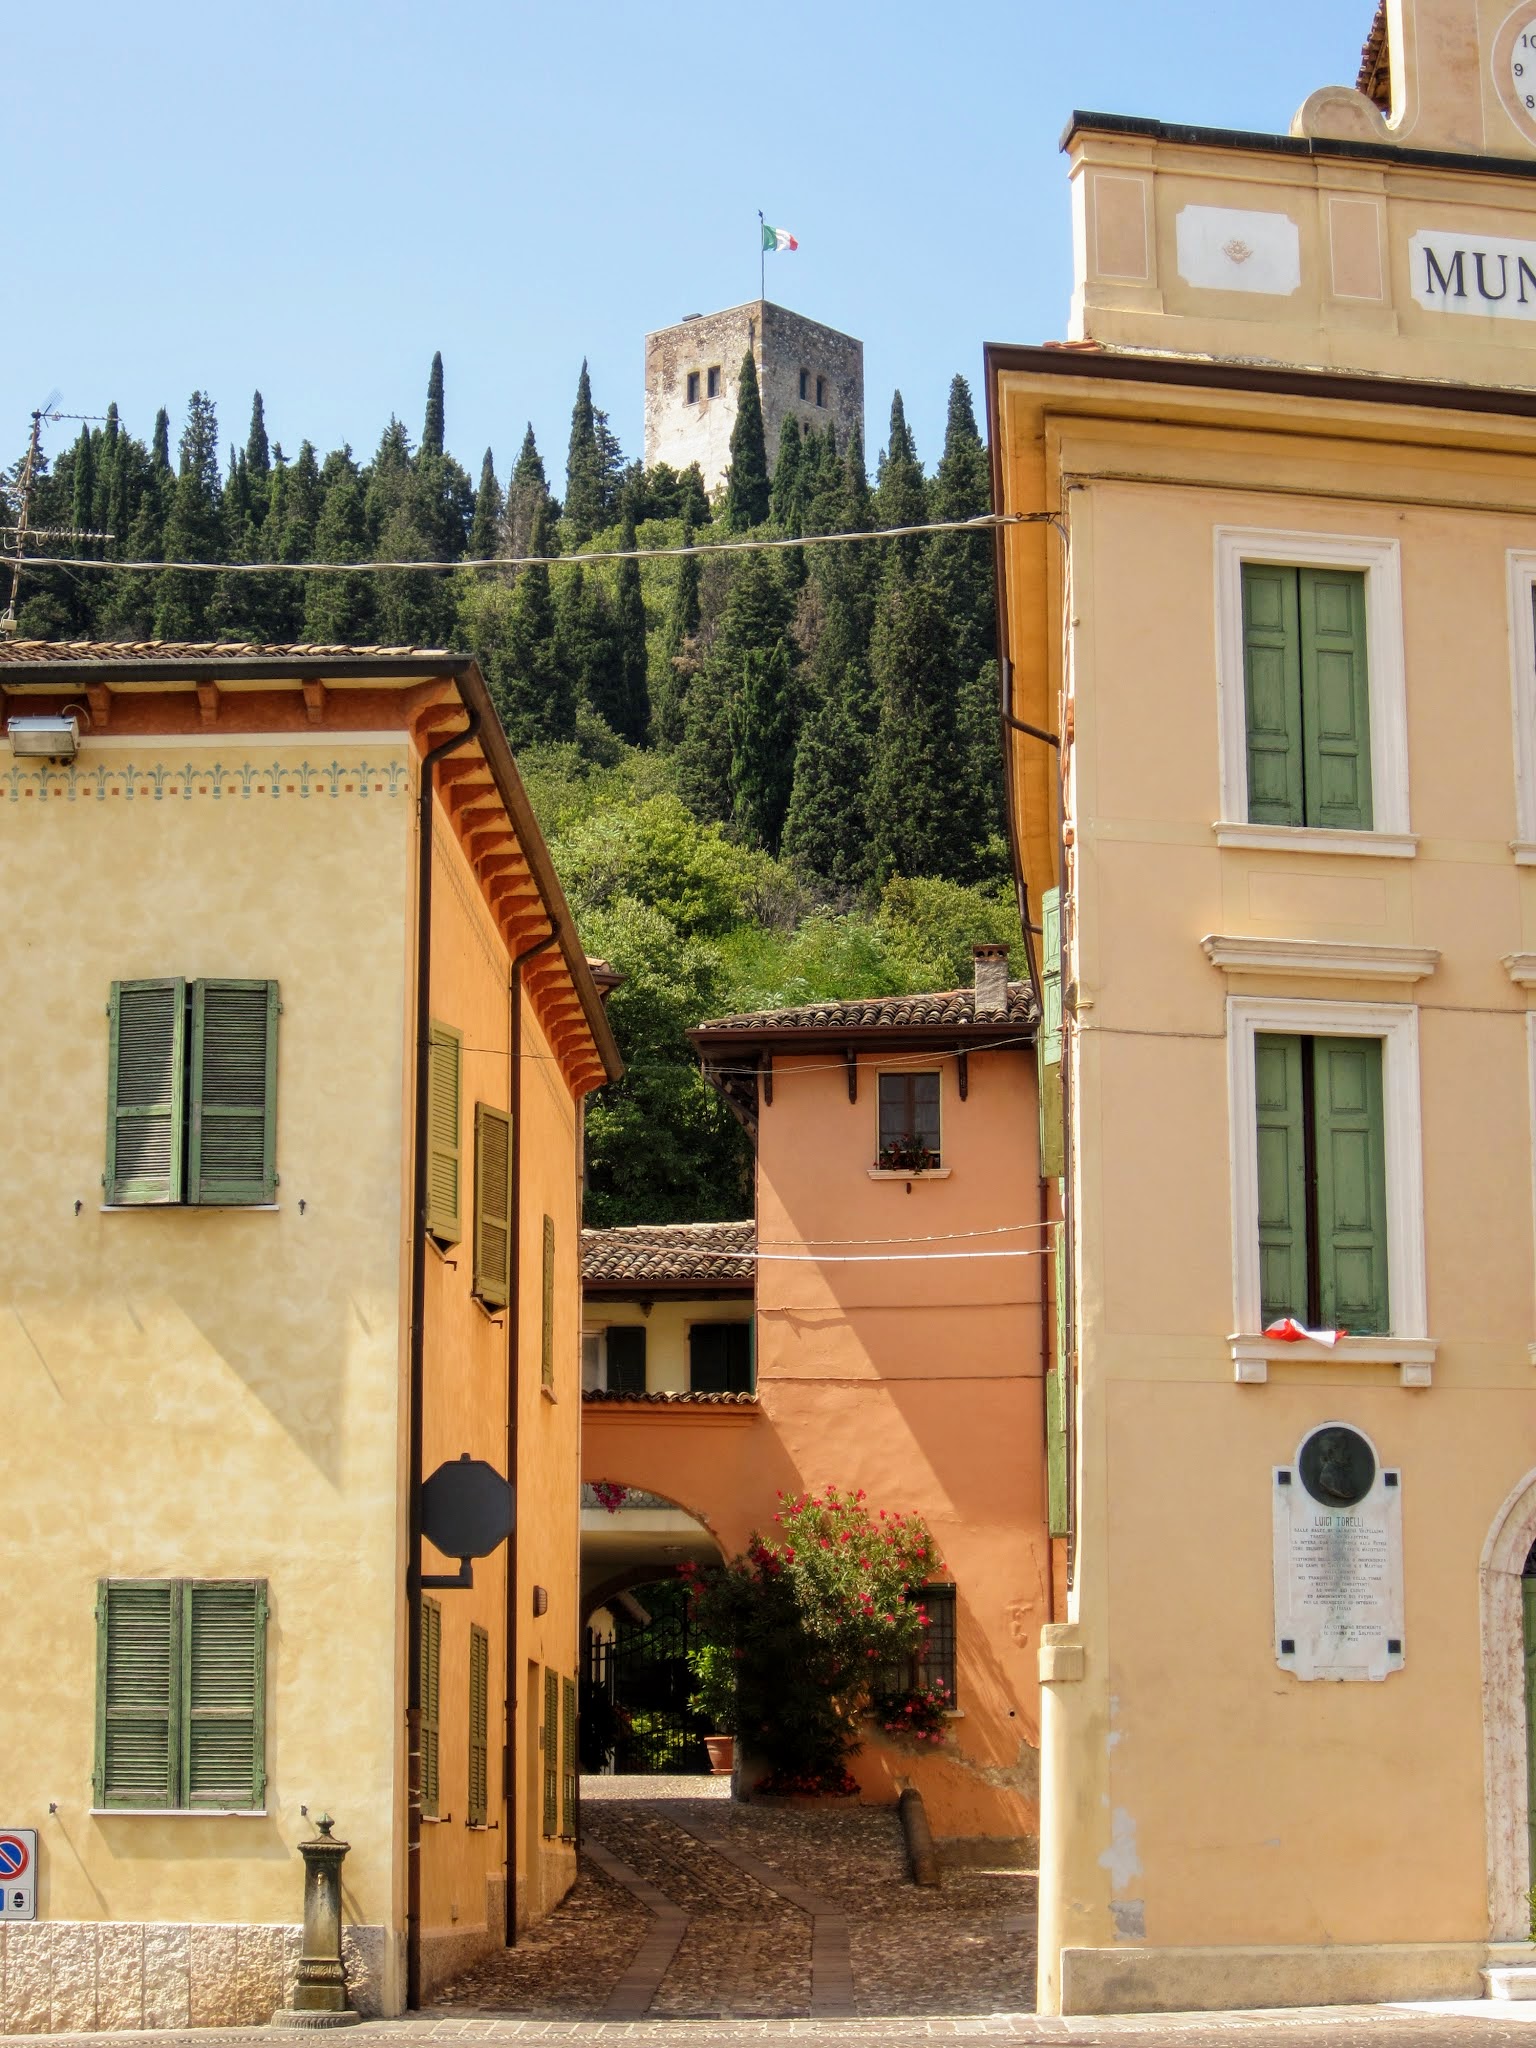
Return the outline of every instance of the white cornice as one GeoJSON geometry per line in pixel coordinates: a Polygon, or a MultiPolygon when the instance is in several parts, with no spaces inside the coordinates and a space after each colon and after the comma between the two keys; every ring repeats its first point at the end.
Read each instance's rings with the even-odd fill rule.
{"type": "MultiPolygon", "coordinates": [[[[1354,980],[1418,981],[1434,972],[1441,958],[1438,949],[1335,941],[1218,934],[1207,934],[1200,942],[1211,964],[1226,971],[1267,975],[1339,977],[1354,980]]],[[[1513,956],[1536,962],[1536,955],[1513,956]]]]}
{"type": "Polygon", "coordinates": [[[1536,952],[1520,951],[1503,956],[1503,964],[1512,982],[1523,987],[1536,986],[1536,952]]]}

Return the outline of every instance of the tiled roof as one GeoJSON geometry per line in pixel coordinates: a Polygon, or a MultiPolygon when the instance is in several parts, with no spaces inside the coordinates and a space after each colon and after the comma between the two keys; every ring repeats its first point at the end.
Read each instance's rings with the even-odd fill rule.
{"type": "Polygon", "coordinates": [[[444,655],[446,650],[401,646],[366,646],[301,643],[280,643],[143,641],[128,643],[64,641],[8,640],[0,636],[0,666],[15,666],[82,661],[112,662],[217,659],[315,659],[328,661],[374,657],[408,658],[444,655]]]}
{"type": "MultiPolygon", "coordinates": [[[[976,1018],[974,988],[804,1006],[728,1016],[707,1021],[695,1028],[702,1032],[725,1031],[748,1032],[933,1027],[986,1025],[994,1020],[988,1016],[976,1018]]],[[[1033,1025],[1036,1019],[1031,985],[1025,981],[1009,982],[1007,1012],[995,1022],[1033,1025]]]]}
{"type": "Polygon", "coordinates": [[[643,1225],[582,1232],[582,1264],[584,1281],[751,1280],[756,1227],[750,1220],[655,1226],[643,1225]]]}
{"type": "Polygon", "coordinates": [[[1390,55],[1387,31],[1386,0],[1379,0],[1371,28],[1363,48],[1356,89],[1370,99],[1385,112],[1390,112],[1390,55]]]}
{"type": "Polygon", "coordinates": [[[607,1390],[584,1390],[582,1398],[584,1402],[606,1404],[757,1407],[759,1399],[755,1393],[737,1392],[696,1393],[692,1392],[658,1392],[636,1393],[607,1390]]]}

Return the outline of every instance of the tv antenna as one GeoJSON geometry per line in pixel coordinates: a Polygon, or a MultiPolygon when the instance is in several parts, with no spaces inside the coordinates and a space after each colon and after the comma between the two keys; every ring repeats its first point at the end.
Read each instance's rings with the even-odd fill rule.
{"type": "MultiPolygon", "coordinates": [[[[30,501],[40,456],[42,427],[66,420],[94,422],[104,420],[106,416],[68,414],[58,410],[63,394],[55,387],[41,406],[33,410],[27,449],[16,486],[19,496],[19,513],[15,523],[4,526],[3,530],[14,537],[10,593],[6,610],[0,614],[0,635],[13,635],[17,628],[16,606],[29,528],[30,501]]],[[[86,540],[111,540],[111,532],[97,532],[68,528],[32,528],[34,538],[86,540]]]]}

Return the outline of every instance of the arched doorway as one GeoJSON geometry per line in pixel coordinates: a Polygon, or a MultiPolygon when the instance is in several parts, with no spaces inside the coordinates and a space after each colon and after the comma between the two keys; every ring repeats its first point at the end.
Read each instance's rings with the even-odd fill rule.
{"type": "Polygon", "coordinates": [[[582,1671],[580,1749],[583,1772],[626,1776],[707,1772],[709,1765],[702,1738],[708,1731],[690,1703],[695,1684],[686,1593],[680,1570],[685,1563],[707,1564],[720,1558],[719,1545],[701,1521],[673,1500],[634,1488],[602,1480],[583,1485],[581,1516],[582,1671]]]}
{"type": "Polygon", "coordinates": [[[1536,1472],[1527,1475],[1505,1500],[1485,1546],[1480,1569],[1489,1927],[1493,1941],[1526,1941],[1531,1934],[1532,1910],[1530,1891],[1536,1867],[1536,1757],[1533,1753],[1532,1687],[1536,1687],[1536,1472]]]}

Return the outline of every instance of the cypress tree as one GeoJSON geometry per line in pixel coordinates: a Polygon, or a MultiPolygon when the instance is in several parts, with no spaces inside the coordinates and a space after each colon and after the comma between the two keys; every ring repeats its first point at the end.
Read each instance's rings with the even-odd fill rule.
{"type": "Polygon", "coordinates": [[[798,419],[792,413],[787,415],[781,425],[779,447],[771,484],[770,501],[774,522],[785,535],[798,536],[804,531],[803,522],[807,498],[806,479],[802,471],[802,437],[798,419]]]}
{"type": "Polygon", "coordinates": [[[545,471],[530,422],[508,485],[503,516],[502,553],[516,559],[532,553],[531,539],[538,511],[551,500],[545,471]]]}
{"type": "Polygon", "coordinates": [[[116,482],[118,442],[122,436],[117,404],[110,401],[101,437],[100,456],[97,466],[96,485],[91,524],[99,530],[112,530],[112,507],[116,482]]]}
{"type": "MultiPolygon", "coordinates": [[[[314,530],[312,558],[324,562],[354,562],[366,559],[370,549],[361,479],[349,445],[327,457],[319,478],[324,500],[314,530]]],[[[326,644],[369,644],[374,638],[373,580],[367,575],[329,574],[306,577],[303,629],[306,640],[326,644]]]]}
{"type": "Polygon", "coordinates": [[[248,471],[253,478],[265,479],[271,471],[271,457],[264,417],[264,406],[261,392],[257,390],[254,394],[245,454],[248,471]]]}
{"type": "Polygon", "coordinates": [[[268,558],[292,562],[320,559],[315,546],[315,535],[323,505],[325,492],[316,447],[306,438],[301,445],[290,476],[282,553],[268,558]]]}
{"type": "MultiPolygon", "coordinates": [[[[905,418],[903,400],[899,390],[893,395],[888,445],[879,463],[874,501],[877,525],[887,528],[921,524],[929,517],[923,474],[905,418]]],[[[914,574],[922,554],[923,542],[920,536],[911,536],[889,544],[905,574],[914,574]]]]}
{"type": "MultiPolygon", "coordinates": [[[[647,674],[646,624],[638,560],[628,560],[617,563],[615,607],[613,613],[613,659],[595,680],[592,703],[618,737],[639,745],[647,737],[650,714],[647,674]]],[[[627,508],[621,526],[620,548],[631,549],[636,545],[635,524],[627,508]]]]}
{"type": "Polygon", "coordinates": [[[768,650],[748,649],[742,656],[739,686],[728,708],[728,727],[731,747],[730,780],[733,820],[745,839],[777,857],[780,850],[793,787],[795,750],[791,663],[787,646],[782,637],[768,650]]]}
{"type": "MultiPolygon", "coordinates": [[[[210,562],[225,559],[216,411],[213,400],[194,390],[180,444],[180,461],[164,537],[165,553],[172,560],[210,562]]],[[[215,591],[212,579],[203,574],[168,569],[156,578],[155,637],[168,640],[195,640],[205,637],[208,614],[215,591]]]]}
{"type": "Polygon", "coordinates": [[[804,722],[795,758],[793,790],[785,825],[782,852],[799,869],[844,895],[860,887],[867,877],[870,857],[866,804],[871,748],[866,717],[867,679],[852,669],[838,675],[804,722]]]}
{"type": "Polygon", "coordinates": [[[402,422],[392,415],[384,431],[373,458],[361,477],[370,547],[376,547],[385,526],[399,509],[411,500],[414,482],[413,455],[409,435],[402,422]]]}
{"type": "Polygon", "coordinates": [[[698,527],[709,524],[711,515],[708,495],[704,487],[699,463],[694,462],[679,474],[677,515],[689,526],[698,527]]]}
{"type": "MultiPolygon", "coordinates": [[[[305,579],[279,573],[241,578],[246,587],[245,604],[250,625],[258,641],[286,643],[301,637],[305,579]]],[[[299,560],[291,519],[289,467],[279,443],[272,451],[272,465],[268,481],[266,513],[256,540],[257,559],[276,562],[299,560]]]]}
{"type": "Polygon", "coordinates": [[[587,360],[583,359],[572,416],[567,465],[567,480],[564,515],[570,527],[572,540],[578,545],[600,526],[605,508],[603,465],[587,360]]]}
{"type": "Polygon", "coordinates": [[[443,362],[441,352],[435,352],[430,369],[424,423],[419,452],[425,456],[442,456],[444,452],[445,423],[443,362]]]}
{"type": "Polygon", "coordinates": [[[94,526],[96,493],[96,465],[90,427],[84,424],[74,451],[70,522],[77,532],[90,531],[94,526]]]}
{"type": "Polygon", "coordinates": [[[792,602],[769,555],[747,554],[735,570],[707,658],[689,684],[683,705],[683,735],[676,754],[678,790],[698,818],[725,823],[733,817],[731,706],[743,684],[748,655],[758,657],[782,641],[787,647],[792,602]]]}
{"type": "MultiPolygon", "coordinates": [[[[927,572],[940,590],[952,631],[958,675],[957,719],[959,739],[984,833],[1004,833],[1003,753],[999,743],[994,576],[991,535],[978,532],[935,534],[928,543],[927,572]]],[[[977,430],[970,390],[965,377],[957,375],[951,383],[944,451],[929,493],[934,520],[971,518],[991,510],[991,480],[985,447],[977,430]]]]}
{"type": "Polygon", "coordinates": [[[744,355],[739,376],[737,411],[731,437],[726,502],[727,523],[738,532],[759,525],[768,518],[770,507],[770,486],[761,400],[756,365],[750,348],[744,355]]]}
{"type": "MultiPolygon", "coordinates": [[[[662,637],[663,658],[652,695],[655,738],[664,749],[673,749],[682,739],[686,684],[696,665],[692,648],[700,627],[700,561],[696,555],[685,555],[679,560],[662,637]]],[[[682,529],[682,546],[691,547],[695,541],[694,528],[686,522],[682,529]]]]}
{"type": "Polygon", "coordinates": [[[869,798],[871,856],[874,878],[882,884],[893,874],[969,880],[974,873],[979,821],[956,730],[953,644],[940,590],[928,579],[905,580],[893,566],[879,600],[871,646],[871,671],[879,706],[869,798]]]}
{"type": "Polygon", "coordinates": [[[170,469],[169,446],[169,422],[168,411],[162,407],[157,412],[152,436],[151,453],[152,464],[157,470],[168,473],[170,469]]]}
{"type": "MultiPolygon", "coordinates": [[[[575,695],[570,671],[559,643],[559,625],[548,568],[531,566],[520,573],[513,588],[493,587],[486,598],[505,625],[485,654],[487,681],[501,721],[514,748],[572,739],[575,732],[575,695]]],[[[555,553],[554,515],[547,499],[536,514],[531,553],[555,553]]]]}
{"type": "Polygon", "coordinates": [[[497,554],[504,506],[503,496],[495,474],[492,451],[488,446],[484,453],[479,483],[474,502],[474,513],[468,543],[468,554],[472,560],[490,559],[497,554]]]}

